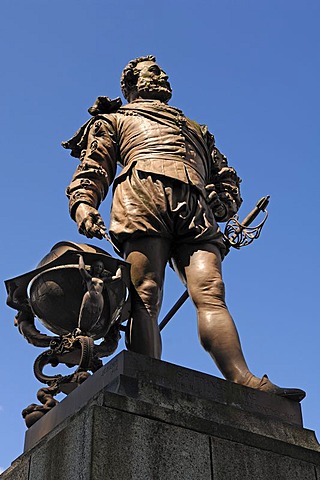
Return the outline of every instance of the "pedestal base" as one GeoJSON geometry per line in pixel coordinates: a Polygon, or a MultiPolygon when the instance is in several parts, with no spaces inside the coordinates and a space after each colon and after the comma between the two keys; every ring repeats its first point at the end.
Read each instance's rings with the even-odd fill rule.
{"type": "Polygon", "coordinates": [[[86,381],[27,431],[25,441],[25,453],[14,462],[1,476],[1,480],[57,480],[63,478],[70,480],[179,480],[264,480],[268,479],[313,480],[320,478],[320,447],[313,432],[302,427],[300,405],[291,401],[234,384],[211,376],[139,355],[123,351],[86,381]]]}

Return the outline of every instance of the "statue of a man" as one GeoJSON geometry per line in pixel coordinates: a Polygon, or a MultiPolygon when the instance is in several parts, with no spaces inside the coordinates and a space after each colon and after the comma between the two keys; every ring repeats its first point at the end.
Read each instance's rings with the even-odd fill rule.
{"type": "Polygon", "coordinates": [[[80,232],[88,237],[102,238],[106,229],[98,208],[113,181],[113,199],[109,232],[113,241],[131,267],[132,293],[132,313],[128,332],[127,345],[130,350],[157,358],[161,357],[161,340],[158,325],[158,316],[162,299],[165,266],[169,260],[186,285],[197,312],[200,341],[205,350],[209,353],[226,379],[240,384],[300,401],[304,396],[303,390],[279,388],[266,377],[259,378],[253,375],[246,364],[235,325],[226,305],[221,269],[221,262],[225,254],[225,245],[217,221],[226,221],[237,211],[241,203],[239,187],[240,180],[234,169],[228,166],[227,159],[216,147],[213,135],[208,132],[207,128],[186,117],[181,110],[168,105],[172,92],[167,75],[157,64],[154,56],[136,58],[126,66],[122,74],[121,87],[128,104],[106,114],[98,112],[76,135],[77,140],[72,154],[80,157],[80,163],[67,190],[71,216],[77,223],[80,232]],[[124,168],[114,181],[117,162],[124,168]]]}

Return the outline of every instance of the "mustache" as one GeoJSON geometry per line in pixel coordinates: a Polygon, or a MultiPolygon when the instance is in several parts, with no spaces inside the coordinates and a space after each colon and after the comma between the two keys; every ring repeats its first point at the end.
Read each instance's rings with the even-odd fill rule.
{"type": "Polygon", "coordinates": [[[144,81],[146,82],[141,82],[139,86],[139,90],[149,90],[151,87],[152,89],[153,90],[166,90],[172,92],[171,86],[169,82],[165,81],[144,81]]]}

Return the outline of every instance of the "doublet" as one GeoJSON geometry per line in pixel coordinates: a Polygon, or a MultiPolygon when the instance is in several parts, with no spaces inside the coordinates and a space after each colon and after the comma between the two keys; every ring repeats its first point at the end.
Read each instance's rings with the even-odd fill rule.
{"type": "Polygon", "coordinates": [[[201,195],[206,195],[205,186],[213,183],[221,201],[227,204],[229,218],[235,213],[241,204],[239,186],[240,180],[233,168],[228,166],[226,157],[216,148],[213,135],[209,133],[207,128],[185,117],[181,110],[153,100],[136,100],[122,107],[115,113],[97,115],[89,121],[78,131],[73,140],[72,155],[80,157],[80,163],[67,190],[72,219],[79,203],[86,203],[97,209],[115,178],[117,163],[124,167],[115,181],[114,188],[133,167],[137,170],[167,177],[191,185],[197,189],[201,195]]]}

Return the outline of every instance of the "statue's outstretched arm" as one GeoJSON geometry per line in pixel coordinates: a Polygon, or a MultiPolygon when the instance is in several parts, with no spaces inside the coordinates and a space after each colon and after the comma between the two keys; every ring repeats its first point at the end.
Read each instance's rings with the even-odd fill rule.
{"type": "Polygon", "coordinates": [[[79,264],[78,262],[79,267],[79,271],[84,281],[87,282],[92,280],[92,276],[87,271],[85,268],[85,264],[82,255],[79,254],[79,264]]]}

